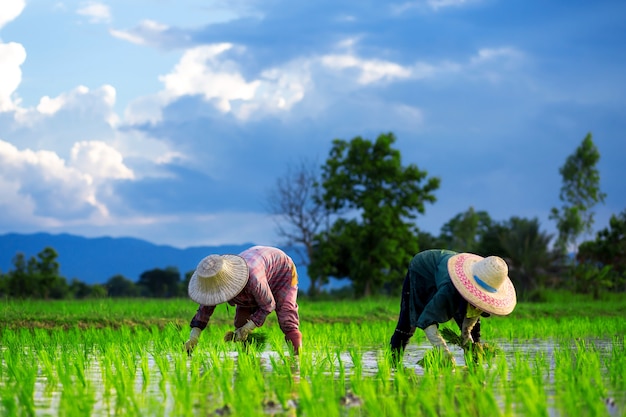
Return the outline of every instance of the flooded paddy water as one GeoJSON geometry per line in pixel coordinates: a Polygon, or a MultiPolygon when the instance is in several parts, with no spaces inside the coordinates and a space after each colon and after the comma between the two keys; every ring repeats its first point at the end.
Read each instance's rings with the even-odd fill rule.
{"type": "Polygon", "coordinates": [[[121,415],[314,415],[318,412],[333,410],[329,415],[475,415],[532,415],[559,416],[584,415],[623,416],[626,399],[623,379],[624,361],[619,358],[618,369],[610,370],[616,358],[624,356],[624,338],[578,340],[495,340],[490,342],[501,350],[491,363],[465,365],[464,353],[460,348],[452,347],[458,366],[454,371],[425,369],[417,363],[431,347],[424,340],[409,344],[405,352],[402,369],[391,368],[385,356],[389,354],[384,346],[352,346],[345,349],[331,345],[301,354],[300,364],[294,362],[286,351],[274,350],[269,343],[247,352],[232,345],[218,349],[200,349],[191,357],[151,343],[134,351],[114,344],[102,349],[92,345],[62,345],[39,350],[34,346],[23,346],[20,355],[2,346],[2,371],[0,375],[1,415],[28,415],[45,416],[68,415],[108,416],[121,415]],[[491,404],[459,407],[454,401],[471,401],[477,396],[488,398],[491,404]],[[424,390],[441,390],[440,394],[424,394],[424,390]],[[454,395],[455,391],[466,390],[470,395],[454,395]],[[424,402],[430,398],[434,403],[431,410],[424,402]],[[326,403],[323,407],[312,406],[311,402],[326,403]],[[243,406],[246,396],[250,396],[249,406],[243,406]],[[411,396],[423,399],[412,402],[411,396]],[[29,364],[15,363],[28,360],[29,364]]]}
{"type": "Polygon", "coordinates": [[[183,301],[120,304],[112,301],[56,304],[18,303],[0,305],[0,316],[7,325],[0,326],[0,416],[366,416],[377,417],[434,416],[543,416],[547,417],[626,416],[626,365],[624,301],[608,306],[594,304],[554,306],[520,305],[515,318],[489,318],[483,328],[483,340],[499,350],[487,361],[466,363],[463,349],[451,345],[458,366],[454,370],[437,366],[423,367],[417,364],[432,349],[423,334],[418,331],[407,346],[401,366],[393,367],[388,346],[397,307],[397,302],[312,303],[303,307],[309,318],[302,323],[303,348],[298,361],[292,359],[273,314],[260,330],[266,336],[264,344],[244,347],[240,344],[223,342],[223,334],[231,329],[232,318],[225,309],[203,334],[191,358],[182,349],[189,332],[188,318],[179,318],[189,304],[183,301]],[[145,317],[145,325],[129,324],[128,317],[145,317]],[[155,310],[159,312],[159,321],[151,321],[155,310]],[[605,314],[593,314],[601,308],[605,314]]]}

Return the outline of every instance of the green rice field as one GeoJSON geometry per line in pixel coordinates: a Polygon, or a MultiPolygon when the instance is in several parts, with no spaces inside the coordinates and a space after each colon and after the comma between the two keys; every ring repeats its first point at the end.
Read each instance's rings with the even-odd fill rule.
{"type": "MultiPolygon", "coordinates": [[[[386,298],[352,301],[299,301],[304,346],[297,361],[290,355],[273,313],[259,330],[264,342],[245,346],[223,340],[223,335],[232,328],[234,308],[220,305],[191,357],[182,348],[189,334],[189,322],[198,305],[186,299],[166,300],[2,301],[0,308],[0,416],[453,416],[626,416],[626,299],[620,294],[595,301],[578,296],[554,293],[544,303],[519,303],[511,316],[483,319],[482,340],[494,348],[491,356],[472,362],[459,347],[450,345],[458,365],[454,369],[438,366],[436,361],[423,366],[417,363],[431,352],[429,343],[419,330],[411,340],[400,366],[393,367],[388,346],[399,309],[399,300],[386,298]]],[[[459,332],[448,322],[444,327],[459,332]]]]}

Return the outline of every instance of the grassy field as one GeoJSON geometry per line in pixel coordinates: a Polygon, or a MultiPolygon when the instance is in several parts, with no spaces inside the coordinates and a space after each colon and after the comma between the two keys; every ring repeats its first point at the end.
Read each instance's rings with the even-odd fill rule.
{"type": "Polygon", "coordinates": [[[299,301],[304,345],[298,361],[292,359],[272,313],[260,331],[265,336],[266,344],[247,346],[224,342],[223,334],[232,328],[234,308],[220,305],[191,358],[181,349],[197,305],[186,299],[163,300],[143,299],[62,301],[4,300],[0,305],[0,415],[128,416],[205,416],[210,415],[283,416],[412,416],[626,416],[626,319],[626,299],[621,295],[607,295],[599,301],[563,293],[548,293],[543,303],[520,303],[509,317],[493,317],[483,320],[483,340],[501,348],[489,363],[468,361],[461,349],[453,348],[459,367],[454,370],[416,365],[431,349],[422,332],[417,332],[406,351],[403,367],[394,368],[389,359],[388,342],[396,322],[400,300],[386,298],[346,301],[299,301]]]}
{"type": "MultiPolygon", "coordinates": [[[[7,300],[0,303],[0,317],[2,325],[0,332],[6,329],[41,328],[94,328],[132,326],[158,327],[173,326],[186,329],[198,306],[188,299],[104,299],[60,301],[25,300],[7,300]]],[[[521,323],[532,323],[544,319],[566,322],[571,320],[586,321],[620,319],[626,316],[626,297],[622,294],[607,294],[600,300],[593,300],[588,296],[557,292],[545,294],[547,301],[536,303],[520,302],[510,316],[502,318],[498,317],[488,318],[486,322],[503,322],[514,320],[517,325],[521,323]]],[[[394,325],[399,311],[399,300],[394,298],[372,298],[357,300],[312,301],[305,299],[299,299],[300,320],[303,325],[316,324],[375,322],[385,322],[394,325]]],[[[234,316],[235,308],[222,303],[217,309],[211,320],[212,324],[231,324],[234,316]]],[[[268,319],[269,323],[275,322],[275,315],[271,314],[268,319]]]]}

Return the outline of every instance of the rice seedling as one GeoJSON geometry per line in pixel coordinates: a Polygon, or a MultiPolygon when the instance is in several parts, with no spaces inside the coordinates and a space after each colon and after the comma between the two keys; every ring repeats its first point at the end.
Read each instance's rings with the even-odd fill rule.
{"type": "Polygon", "coordinates": [[[25,320],[16,318],[25,305],[12,301],[1,307],[3,317],[15,317],[0,329],[0,415],[50,415],[129,416],[212,415],[391,416],[419,415],[432,416],[472,416],[579,415],[583,416],[626,415],[626,364],[625,345],[626,323],[614,313],[624,311],[623,304],[607,303],[606,314],[562,320],[568,309],[556,303],[551,316],[549,306],[520,306],[520,316],[513,319],[490,318],[484,321],[483,338],[493,350],[477,359],[458,345],[458,333],[446,333],[458,367],[444,367],[435,359],[430,367],[420,367],[417,362],[435,354],[420,331],[411,340],[400,367],[393,363],[388,345],[398,307],[394,299],[357,302],[301,304],[303,347],[297,360],[293,358],[273,315],[264,327],[252,333],[249,344],[225,342],[223,336],[232,329],[232,314],[226,309],[219,310],[190,358],[181,347],[188,334],[188,317],[180,315],[182,300],[115,303],[105,299],[90,306],[82,302],[55,303],[55,309],[43,302],[41,319],[36,326],[24,327],[25,320]]]}
{"type": "Polygon", "coordinates": [[[37,374],[37,363],[28,352],[4,350],[3,355],[3,364],[6,368],[4,373],[7,377],[7,382],[4,384],[3,403],[7,403],[10,409],[18,408],[28,415],[35,415],[34,391],[37,374]],[[7,395],[6,401],[4,395],[7,395]]]}

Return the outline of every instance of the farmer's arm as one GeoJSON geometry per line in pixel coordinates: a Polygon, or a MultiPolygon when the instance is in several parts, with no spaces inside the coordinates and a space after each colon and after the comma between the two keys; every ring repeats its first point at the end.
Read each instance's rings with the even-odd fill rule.
{"type": "MultiPolygon", "coordinates": [[[[467,329],[467,326],[471,323],[467,316],[467,312],[468,303],[465,301],[455,313],[454,319],[458,326],[463,333],[464,325],[467,329]]],[[[480,317],[474,321],[474,323],[471,327],[469,333],[473,342],[479,343],[481,340],[481,322],[480,317]]],[[[486,313],[485,313],[480,314],[484,317],[490,316],[486,313]]]]}
{"type": "Polygon", "coordinates": [[[193,329],[195,327],[204,330],[207,326],[210,319],[215,310],[216,306],[212,306],[200,305],[196,313],[192,319],[190,325],[193,329]]]}
{"type": "Polygon", "coordinates": [[[198,343],[199,337],[203,329],[207,327],[209,320],[215,309],[215,306],[210,306],[200,305],[195,315],[192,319],[190,323],[191,330],[189,338],[184,345],[186,350],[189,355],[198,343]]]}
{"type": "Polygon", "coordinates": [[[455,310],[455,297],[457,293],[451,282],[441,285],[435,294],[426,305],[417,322],[417,327],[423,329],[428,340],[434,347],[443,349],[446,353],[453,361],[452,355],[445,341],[439,332],[438,327],[439,323],[443,323],[448,321],[453,318],[455,310]]]}
{"type": "Polygon", "coordinates": [[[281,273],[273,277],[273,290],[272,294],[276,303],[276,312],[279,325],[285,336],[285,340],[292,345],[295,354],[297,355],[302,344],[302,334],[299,330],[299,318],[297,301],[298,285],[298,276],[296,268],[290,258],[288,261],[288,268],[284,269],[281,273]]]}

